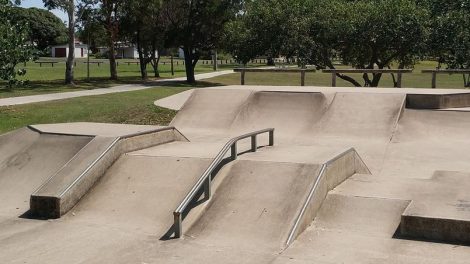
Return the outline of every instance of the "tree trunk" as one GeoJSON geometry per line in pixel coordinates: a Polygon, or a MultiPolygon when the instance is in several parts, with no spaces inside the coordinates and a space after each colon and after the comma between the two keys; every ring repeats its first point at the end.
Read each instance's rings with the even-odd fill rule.
{"type": "Polygon", "coordinates": [[[146,80],[148,77],[147,71],[146,68],[146,62],[144,56],[143,51],[140,40],[140,32],[138,32],[137,41],[137,48],[139,56],[140,68],[141,76],[142,80],[146,80]]]}
{"type": "Polygon", "coordinates": [[[196,82],[195,77],[195,71],[194,73],[195,64],[193,61],[193,56],[194,56],[191,48],[184,47],[183,49],[185,58],[185,66],[186,72],[187,82],[192,84],[196,82]]]}
{"type": "Polygon", "coordinates": [[[161,51],[157,51],[156,44],[154,40],[152,43],[151,57],[151,61],[150,61],[154,71],[154,77],[156,78],[160,78],[159,68],[159,62],[161,57],[160,52],[161,51]]]}
{"type": "MultiPolygon", "coordinates": [[[[351,83],[352,84],[356,87],[362,87],[362,85],[358,83],[355,79],[346,75],[337,73],[336,76],[346,81],[351,83]]],[[[327,60],[329,61],[325,61],[327,67],[331,69],[336,69],[331,61],[332,60],[327,60]]]]}
{"type": "Polygon", "coordinates": [[[470,73],[468,76],[465,74],[463,74],[464,83],[464,87],[469,88],[470,86],[470,73]]]}
{"type": "Polygon", "coordinates": [[[342,74],[337,73],[336,75],[343,80],[344,80],[352,84],[356,87],[362,87],[362,85],[353,78],[349,76],[342,74]]]}
{"type": "Polygon", "coordinates": [[[117,32],[117,28],[113,20],[113,8],[114,8],[112,3],[104,2],[103,3],[106,7],[106,23],[105,23],[108,35],[107,37],[109,53],[110,71],[110,79],[112,80],[116,80],[118,79],[117,70],[116,60],[115,47],[115,41],[117,32]]]}
{"type": "MultiPolygon", "coordinates": [[[[67,11],[69,20],[68,25],[68,37],[69,39],[68,44],[69,50],[66,64],[65,79],[65,84],[70,85],[74,85],[74,74],[75,52],[75,20],[74,9],[72,8],[73,9],[67,11]]],[[[72,6],[74,6],[74,1],[72,1],[72,6]]]]}
{"type": "Polygon", "coordinates": [[[159,67],[159,62],[161,58],[160,52],[153,51],[152,54],[152,65],[154,72],[155,79],[156,78],[160,78],[159,67]]]}
{"type": "Polygon", "coordinates": [[[111,35],[110,36],[108,40],[109,52],[110,71],[110,79],[113,80],[117,80],[118,78],[117,71],[116,58],[114,42],[114,32],[110,32],[111,35]]]}
{"type": "Polygon", "coordinates": [[[268,57],[267,60],[267,65],[270,66],[275,66],[275,62],[273,57],[268,57]]]}

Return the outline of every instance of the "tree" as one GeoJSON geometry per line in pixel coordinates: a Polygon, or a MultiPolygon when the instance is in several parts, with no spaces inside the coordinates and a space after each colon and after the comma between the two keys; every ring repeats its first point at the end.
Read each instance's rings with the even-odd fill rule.
{"type": "MultiPolygon", "coordinates": [[[[306,42],[312,44],[308,52],[303,51],[303,57],[307,62],[315,65],[319,68],[335,68],[332,62],[334,57],[340,58],[344,64],[347,64],[359,69],[372,69],[376,67],[380,69],[389,68],[394,62],[401,68],[414,66],[415,59],[424,49],[424,45],[427,35],[427,28],[428,14],[426,9],[416,4],[415,0],[397,0],[393,1],[381,0],[358,0],[354,1],[340,0],[332,0],[330,1],[311,1],[317,7],[317,11],[310,21],[310,25],[307,30],[311,39],[306,42]]],[[[377,87],[383,74],[378,73],[369,78],[368,74],[363,74],[364,86],[377,87]]],[[[338,74],[339,77],[357,86],[362,86],[359,82],[346,75],[338,74]]]]}
{"type": "Polygon", "coordinates": [[[98,52],[99,47],[107,46],[106,30],[101,22],[97,21],[91,12],[85,12],[85,13],[80,22],[80,27],[78,30],[77,34],[80,39],[89,46],[90,50],[94,53],[98,52]]]}
{"type": "Polygon", "coordinates": [[[68,17],[68,44],[69,52],[67,58],[66,64],[65,79],[65,84],[74,85],[74,73],[75,53],[74,55],[75,47],[75,28],[76,24],[75,13],[75,0],[43,0],[46,7],[50,9],[59,9],[67,13],[68,17]]]}
{"type": "MultiPolygon", "coordinates": [[[[428,0],[423,2],[431,11],[432,24],[431,29],[431,35],[428,42],[428,54],[438,58],[439,68],[445,63],[449,69],[470,69],[470,0],[460,0],[444,1],[428,0]]],[[[470,88],[470,76],[463,74],[464,85],[470,88]]]]}
{"type": "Polygon", "coordinates": [[[15,7],[13,10],[12,15],[17,22],[26,25],[28,29],[28,35],[30,42],[35,44],[38,50],[45,51],[49,46],[64,43],[67,41],[67,30],[63,22],[56,16],[52,13],[46,10],[35,8],[26,8],[15,7]]]}
{"type": "Polygon", "coordinates": [[[187,80],[190,83],[195,83],[195,78],[194,69],[201,55],[201,52],[215,50],[222,35],[225,24],[232,19],[242,8],[243,0],[164,0],[162,10],[165,23],[168,29],[167,40],[170,46],[181,47],[184,51],[187,80]]]}
{"type": "Polygon", "coordinates": [[[26,70],[22,69],[16,69],[16,66],[20,63],[29,61],[33,56],[33,47],[28,41],[27,30],[26,25],[13,22],[13,7],[10,1],[6,0],[0,0],[0,75],[0,79],[7,81],[9,89],[15,85],[23,83],[16,79],[17,75],[21,76],[26,74],[26,70]]]}
{"type": "Polygon", "coordinates": [[[74,83],[75,44],[75,30],[77,18],[75,13],[79,13],[78,14],[79,19],[84,11],[88,6],[94,3],[94,0],[43,0],[45,6],[49,9],[59,9],[63,11],[67,14],[68,18],[68,29],[67,33],[68,37],[68,48],[69,50],[67,58],[65,76],[65,84],[73,85],[74,83]]]}
{"type": "Polygon", "coordinates": [[[232,21],[227,24],[224,30],[222,45],[222,48],[229,53],[241,64],[245,65],[251,60],[258,56],[263,55],[263,52],[259,45],[260,41],[253,32],[252,28],[248,24],[244,16],[232,21]]]}
{"type": "Polygon", "coordinates": [[[244,64],[258,56],[267,55],[269,65],[274,65],[274,58],[282,54],[287,57],[291,58],[297,55],[299,41],[304,37],[299,33],[307,33],[299,30],[304,25],[307,20],[308,15],[307,8],[307,0],[257,0],[259,1],[247,2],[245,8],[242,13],[238,14],[236,20],[229,22],[225,29],[224,40],[224,48],[236,58],[238,58],[244,64]]]}
{"type": "Polygon", "coordinates": [[[117,80],[118,78],[116,59],[116,53],[115,46],[118,39],[120,21],[122,14],[122,8],[125,2],[124,0],[99,0],[100,5],[97,13],[98,15],[98,19],[103,25],[106,30],[107,43],[109,54],[108,58],[110,63],[110,80],[117,80]]]}
{"type": "Polygon", "coordinates": [[[149,64],[153,67],[155,77],[160,77],[158,67],[160,56],[164,46],[165,31],[165,27],[163,26],[161,14],[162,0],[136,0],[134,1],[128,1],[125,5],[123,19],[121,26],[122,35],[130,39],[131,42],[137,46],[139,56],[141,75],[142,79],[147,79],[147,67],[149,64]]]}

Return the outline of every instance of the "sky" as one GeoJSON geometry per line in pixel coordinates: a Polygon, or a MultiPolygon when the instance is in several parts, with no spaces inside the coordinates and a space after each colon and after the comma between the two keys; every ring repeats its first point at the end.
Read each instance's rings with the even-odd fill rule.
{"type": "MultiPolygon", "coordinates": [[[[45,9],[44,6],[43,1],[41,0],[22,0],[21,2],[21,6],[26,8],[31,7],[35,7],[45,9]]],[[[68,20],[67,15],[63,12],[59,10],[51,10],[52,14],[53,13],[57,16],[63,21],[67,21],[68,20]]]]}

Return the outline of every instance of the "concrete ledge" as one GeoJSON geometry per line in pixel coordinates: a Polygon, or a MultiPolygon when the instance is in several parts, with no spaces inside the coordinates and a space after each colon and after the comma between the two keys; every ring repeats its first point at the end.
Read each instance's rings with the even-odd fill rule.
{"type": "Polygon", "coordinates": [[[188,141],[178,130],[173,127],[169,127],[151,131],[129,135],[122,137],[109,138],[105,137],[96,137],[88,144],[63,167],[46,182],[36,191],[31,195],[30,202],[30,211],[34,216],[44,218],[59,218],[65,214],[78,203],[78,202],[93,186],[105,173],[110,166],[123,154],[129,152],[175,141],[188,141]]]}
{"type": "Polygon", "coordinates": [[[462,219],[454,219],[436,218],[423,216],[413,215],[413,201],[405,211],[401,217],[400,234],[404,237],[418,239],[460,244],[470,244],[470,221],[462,219]]]}
{"type": "Polygon", "coordinates": [[[355,174],[372,174],[357,152],[353,147],[323,164],[321,168],[318,176],[310,192],[307,197],[305,202],[294,224],[291,229],[290,233],[286,242],[286,248],[309,226],[316,216],[329,192],[348,178],[355,174]]]}
{"type": "Polygon", "coordinates": [[[458,94],[407,94],[407,108],[416,109],[440,109],[457,108],[461,108],[470,107],[470,93],[462,93],[458,94]]]}

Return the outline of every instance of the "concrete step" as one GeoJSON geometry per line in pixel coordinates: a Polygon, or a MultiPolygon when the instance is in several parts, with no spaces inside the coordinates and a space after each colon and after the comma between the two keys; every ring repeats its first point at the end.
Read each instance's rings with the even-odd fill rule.
{"type": "Polygon", "coordinates": [[[429,240],[448,243],[466,244],[470,244],[470,194],[468,191],[470,187],[470,174],[454,172],[437,172],[431,181],[435,184],[427,185],[430,189],[428,195],[423,195],[415,198],[406,209],[402,215],[401,220],[400,231],[402,236],[415,239],[429,240]]]}

